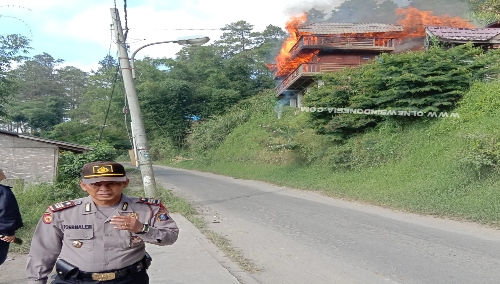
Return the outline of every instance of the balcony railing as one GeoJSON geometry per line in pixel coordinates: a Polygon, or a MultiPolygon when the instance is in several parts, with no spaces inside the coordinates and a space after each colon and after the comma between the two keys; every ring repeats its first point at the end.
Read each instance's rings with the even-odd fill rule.
{"type": "Polygon", "coordinates": [[[282,92],[286,90],[301,77],[311,77],[320,73],[326,72],[330,72],[339,71],[344,69],[348,67],[356,67],[360,64],[351,64],[329,63],[305,63],[300,65],[292,72],[275,88],[278,97],[282,92]]]}
{"type": "Polygon", "coordinates": [[[394,50],[394,39],[388,38],[368,38],[352,37],[330,36],[302,36],[300,40],[290,49],[290,56],[295,57],[303,48],[318,49],[330,48],[335,49],[353,49],[357,50],[361,49],[366,50],[394,50]]]}

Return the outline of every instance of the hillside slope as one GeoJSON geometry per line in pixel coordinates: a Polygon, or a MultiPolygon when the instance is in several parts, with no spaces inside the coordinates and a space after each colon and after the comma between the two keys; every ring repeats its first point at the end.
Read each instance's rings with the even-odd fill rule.
{"type": "Polygon", "coordinates": [[[310,126],[309,114],[294,108],[284,107],[280,120],[276,112],[280,109],[271,93],[261,94],[234,108],[227,114],[195,127],[190,139],[191,150],[182,154],[193,159],[173,164],[178,167],[196,169],[242,178],[261,180],[285,186],[321,191],[330,196],[369,203],[407,211],[448,217],[498,225],[500,220],[500,200],[498,167],[500,156],[500,83],[476,83],[453,112],[460,114],[460,118],[426,118],[405,124],[390,120],[367,132],[350,138],[341,144],[316,133],[310,126]]]}

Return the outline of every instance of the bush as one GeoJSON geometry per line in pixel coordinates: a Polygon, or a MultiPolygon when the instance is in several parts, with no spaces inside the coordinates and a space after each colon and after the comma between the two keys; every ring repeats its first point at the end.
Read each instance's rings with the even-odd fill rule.
{"type": "Polygon", "coordinates": [[[181,150],[174,144],[170,138],[166,137],[161,137],[154,139],[151,143],[150,155],[151,159],[155,161],[159,161],[171,159],[177,156],[181,153],[181,150]]]}
{"type": "Polygon", "coordinates": [[[234,106],[224,115],[213,117],[206,121],[202,121],[202,122],[193,127],[192,133],[188,138],[188,143],[190,150],[195,156],[202,157],[206,157],[211,150],[215,150],[224,142],[226,138],[236,127],[245,123],[249,120],[253,112],[265,112],[266,108],[271,109],[275,102],[274,97],[270,96],[270,93],[263,93],[243,101],[234,106]]]}
{"type": "Polygon", "coordinates": [[[382,54],[377,61],[355,68],[325,74],[319,77],[323,83],[310,91],[304,98],[304,106],[328,109],[333,111],[310,112],[310,118],[319,134],[334,134],[338,140],[343,140],[357,133],[361,133],[368,129],[376,127],[381,121],[394,120],[412,122],[421,118],[415,115],[411,116],[401,116],[398,111],[421,112],[425,115],[430,112],[443,112],[452,110],[475,81],[490,81],[498,76],[500,51],[496,50],[485,52],[468,44],[445,50],[434,46],[428,51],[410,52],[402,54],[382,54]],[[332,110],[339,108],[369,110],[388,110],[395,111],[398,115],[352,114],[337,113],[332,110]]]}
{"type": "Polygon", "coordinates": [[[79,184],[81,168],[87,163],[95,161],[106,160],[113,160],[118,156],[116,150],[107,144],[97,144],[91,145],[93,150],[85,153],[77,154],[70,152],[62,152],[59,158],[58,171],[58,175],[55,182],[55,188],[53,192],[55,200],[64,200],[72,198],[76,196],[84,196],[79,184]]]}

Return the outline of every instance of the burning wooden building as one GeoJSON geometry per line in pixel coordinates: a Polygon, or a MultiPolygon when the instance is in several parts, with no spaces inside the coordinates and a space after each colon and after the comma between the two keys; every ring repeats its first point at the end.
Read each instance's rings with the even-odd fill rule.
{"type": "Polygon", "coordinates": [[[275,80],[279,82],[276,88],[276,97],[290,97],[290,106],[301,106],[300,101],[305,89],[314,82],[314,76],[320,73],[341,70],[347,67],[355,67],[374,58],[381,53],[395,51],[395,34],[403,31],[403,27],[399,25],[368,23],[313,23],[297,28],[295,36],[296,40],[291,48],[277,57],[277,63],[275,67],[275,80]]]}
{"type": "Polygon", "coordinates": [[[395,53],[410,50],[424,49],[425,38],[430,33],[448,32],[452,30],[430,28],[426,30],[426,26],[441,27],[454,27],[471,29],[475,27],[467,21],[458,17],[442,16],[435,16],[432,11],[421,11],[413,7],[395,9],[396,15],[402,18],[395,24],[359,23],[318,23],[304,24],[308,18],[305,14],[291,19],[287,22],[286,27],[290,35],[283,45],[280,53],[276,58],[276,63],[273,67],[275,74],[274,78],[277,83],[276,92],[276,97],[290,99],[290,105],[300,107],[302,97],[308,87],[315,83],[314,77],[320,73],[337,71],[349,67],[356,67],[374,58],[382,53],[395,53]]]}

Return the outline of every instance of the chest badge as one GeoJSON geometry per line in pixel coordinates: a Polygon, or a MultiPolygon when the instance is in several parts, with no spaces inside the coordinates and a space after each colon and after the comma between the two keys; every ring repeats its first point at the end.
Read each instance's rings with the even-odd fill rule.
{"type": "Polygon", "coordinates": [[[139,217],[138,213],[134,212],[129,214],[128,215],[128,216],[136,219],[139,219],[139,217]]]}
{"type": "Polygon", "coordinates": [[[82,246],[82,242],[81,242],[77,240],[78,241],[73,241],[72,244],[75,248],[80,248],[82,246]]]}

